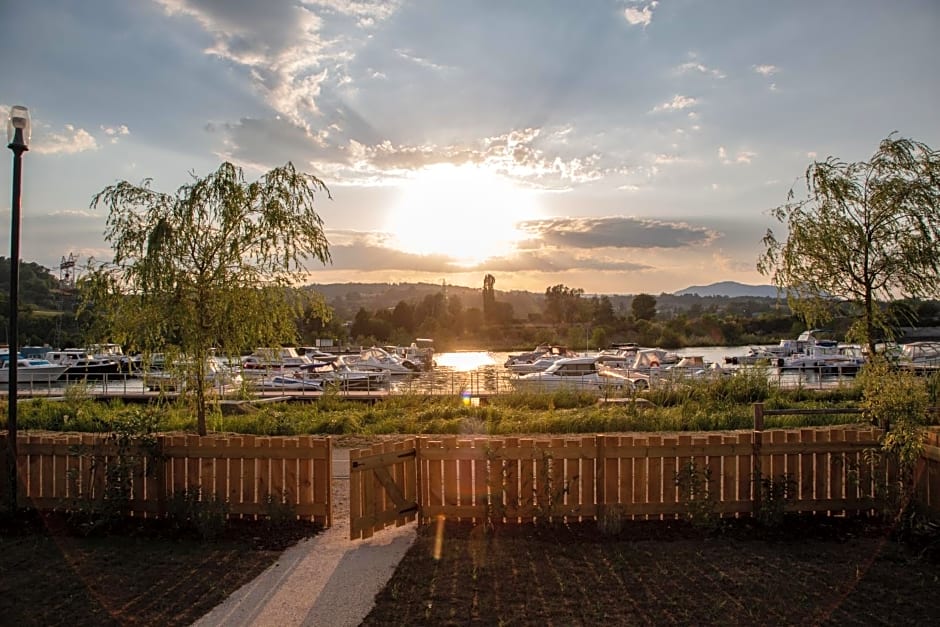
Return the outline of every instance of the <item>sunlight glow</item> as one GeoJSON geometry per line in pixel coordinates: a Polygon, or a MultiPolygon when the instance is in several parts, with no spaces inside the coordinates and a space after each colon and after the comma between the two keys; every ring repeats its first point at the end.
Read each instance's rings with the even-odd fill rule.
{"type": "Polygon", "coordinates": [[[486,259],[510,253],[526,235],[515,227],[518,222],[537,217],[535,194],[494,173],[473,165],[441,164],[424,168],[403,186],[402,201],[390,211],[385,228],[393,237],[392,245],[405,252],[422,255],[438,254],[450,257],[459,265],[472,266],[486,259]]]}
{"type": "Polygon", "coordinates": [[[497,363],[492,354],[488,352],[478,351],[467,351],[465,352],[456,352],[440,353],[435,356],[435,361],[438,366],[444,368],[450,368],[459,372],[466,372],[473,371],[485,366],[497,365],[497,363]]]}

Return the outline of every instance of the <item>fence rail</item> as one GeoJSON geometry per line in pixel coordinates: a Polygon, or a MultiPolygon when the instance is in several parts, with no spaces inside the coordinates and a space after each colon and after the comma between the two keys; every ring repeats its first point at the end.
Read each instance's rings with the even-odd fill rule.
{"type": "MultiPolygon", "coordinates": [[[[43,510],[70,509],[116,497],[117,488],[132,515],[165,515],[171,498],[185,493],[197,501],[226,503],[230,516],[264,517],[289,505],[298,517],[330,526],[331,522],[331,439],[306,436],[292,437],[157,435],[151,445],[127,444],[100,434],[19,433],[17,441],[18,504],[43,510]]],[[[7,433],[0,434],[0,474],[6,471],[7,433]]],[[[4,476],[0,482],[0,494],[5,499],[8,482],[4,476]]]]}

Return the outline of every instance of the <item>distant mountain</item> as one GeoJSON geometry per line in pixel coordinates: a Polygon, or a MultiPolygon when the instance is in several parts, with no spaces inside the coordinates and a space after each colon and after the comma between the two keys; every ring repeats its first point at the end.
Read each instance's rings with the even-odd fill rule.
{"type": "Polygon", "coordinates": [[[703,286],[692,286],[673,293],[677,296],[690,295],[697,295],[703,297],[721,296],[732,297],[768,297],[773,298],[778,295],[778,291],[776,287],[771,285],[749,285],[731,281],[725,281],[703,286]]]}

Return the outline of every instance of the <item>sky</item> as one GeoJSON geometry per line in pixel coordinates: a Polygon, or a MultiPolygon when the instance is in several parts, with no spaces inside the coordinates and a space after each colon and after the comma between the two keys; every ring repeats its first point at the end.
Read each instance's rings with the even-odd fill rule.
{"type": "MultiPolygon", "coordinates": [[[[153,189],[169,193],[230,160],[252,180],[287,162],[322,179],[331,192],[316,201],[330,244],[332,263],[309,262],[303,283],[428,282],[481,288],[485,274],[494,275],[496,289],[542,292],[558,283],[591,294],[657,294],[720,281],[769,284],[755,269],[767,228],[786,235],[769,211],[805,189],[802,175],[814,160],[866,161],[892,132],[940,148],[940,37],[940,3],[935,0],[581,0],[264,0],[34,0],[0,4],[4,35],[0,40],[0,111],[18,105],[29,107],[33,132],[23,163],[21,258],[44,265],[57,275],[62,258],[108,260],[113,253],[103,234],[107,210],[90,204],[95,193],[116,182],[152,180],[153,189]]],[[[0,206],[0,255],[9,256],[11,195],[4,194],[0,206]]],[[[0,171],[0,189],[11,189],[12,152],[0,171]]]]}

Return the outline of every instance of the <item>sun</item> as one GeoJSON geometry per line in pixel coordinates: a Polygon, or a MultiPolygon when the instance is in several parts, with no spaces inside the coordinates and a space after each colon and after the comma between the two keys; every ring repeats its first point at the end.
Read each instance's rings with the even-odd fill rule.
{"type": "Polygon", "coordinates": [[[389,213],[384,229],[392,236],[391,245],[405,252],[421,255],[439,254],[449,257],[458,265],[470,267],[490,258],[509,254],[526,235],[516,227],[519,222],[537,217],[535,192],[522,188],[505,178],[477,166],[441,164],[422,169],[402,187],[401,200],[389,213]]]}

